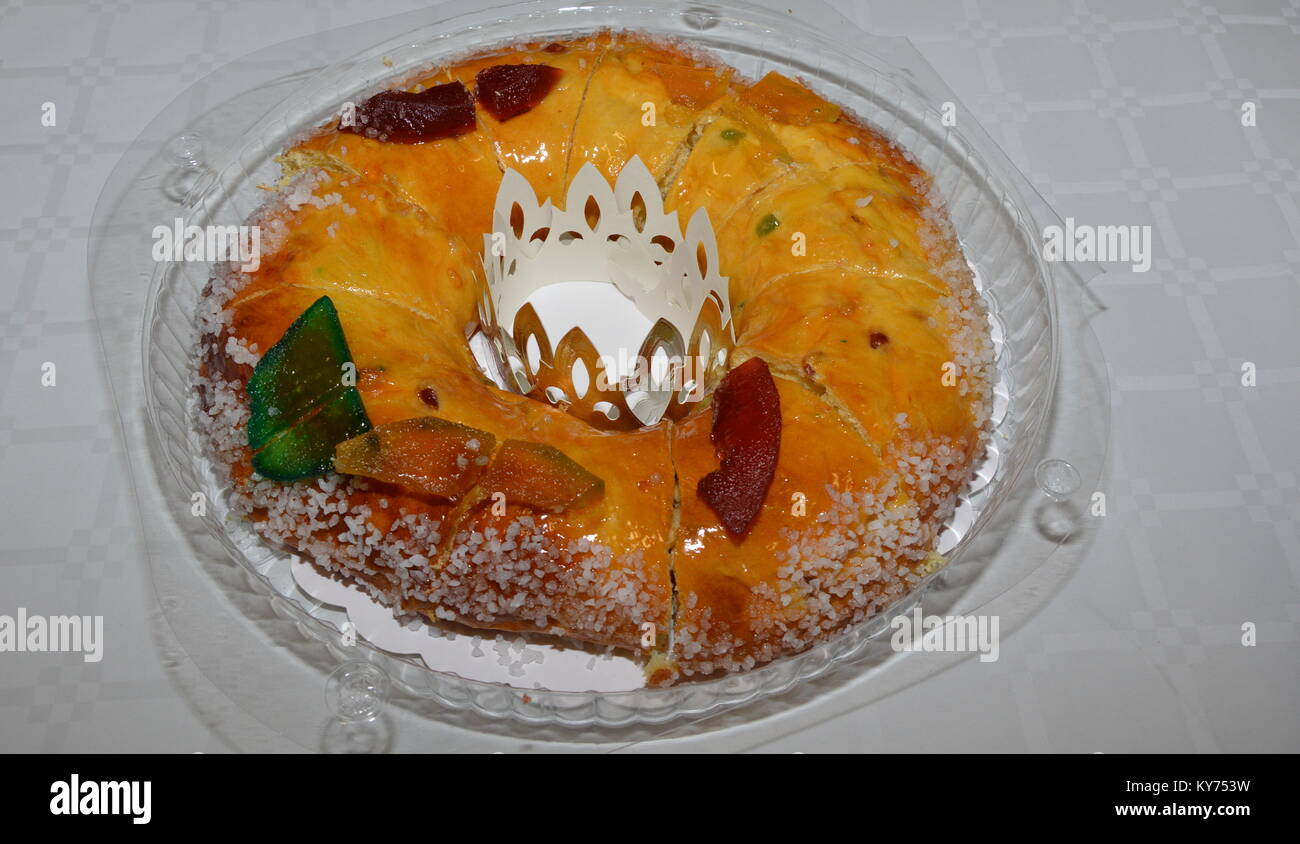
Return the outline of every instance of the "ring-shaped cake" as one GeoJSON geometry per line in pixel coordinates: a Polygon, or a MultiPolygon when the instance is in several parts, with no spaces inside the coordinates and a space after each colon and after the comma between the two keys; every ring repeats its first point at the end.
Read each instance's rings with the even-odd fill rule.
{"type": "Polygon", "coordinates": [[[252,220],[263,234],[257,269],[222,266],[205,290],[199,313],[201,423],[231,493],[231,505],[268,541],[300,553],[324,572],[356,582],[395,611],[482,629],[543,633],[621,648],[642,658],[651,685],[748,668],[808,648],[902,598],[943,563],[935,543],[985,448],[994,371],[986,310],[927,174],[887,139],[794,79],[772,73],[754,82],[690,47],[629,32],[601,32],[561,41],[511,45],[420,73],[300,139],[280,156],[285,178],[252,220]],[[484,375],[465,338],[483,294],[483,235],[492,229],[493,200],[507,168],[522,173],[542,197],[561,204],[572,175],[589,163],[612,181],[635,155],[655,176],[666,208],[684,219],[702,208],[713,223],[737,333],[729,371],[686,416],[629,431],[601,431],[550,403],[501,389],[484,375]]]}

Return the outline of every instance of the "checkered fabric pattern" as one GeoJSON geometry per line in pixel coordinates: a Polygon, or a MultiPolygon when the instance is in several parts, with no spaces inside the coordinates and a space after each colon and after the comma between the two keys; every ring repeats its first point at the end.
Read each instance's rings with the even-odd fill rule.
{"type": "MultiPolygon", "coordinates": [[[[1005,641],[995,663],[971,661],[869,706],[830,715],[815,702],[756,726],[734,719],[729,728],[670,740],[691,749],[760,750],[1298,751],[1300,710],[1300,485],[1300,346],[1294,324],[1300,311],[1300,8],[1296,0],[935,0],[922,4],[840,0],[835,7],[869,32],[908,36],[1062,217],[1099,225],[1151,225],[1154,263],[1146,274],[1112,270],[1092,283],[1107,309],[1094,324],[1109,364],[1113,420],[1107,514],[1086,563],[1037,616],[1005,641]],[[1246,623],[1257,631],[1253,647],[1241,643],[1246,623]],[[1247,363],[1256,383],[1242,384],[1247,363]]],[[[97,194],[118,158],[164,103],[235,57],[283,40],[421,6],[414,0],[285,0],[146,0],[94,5],[68,0],[0,0],[0,160],[6,180],[0,210],[0,612],[105,615],[105,659],[90,665],[75,654],[0,654],[0,751],[294,749],[237,709],[194,670],[160,621],[98,352],[87,284],[86,241],[97,194]],[[56,387],[41,385],[46,362],[56,365],[56,387]],[[55,126],[41,124],[46,102],[56,107],[55,126]]],[[[502,736],[464,733],[439,746],[505,748],[502,736]]]]}

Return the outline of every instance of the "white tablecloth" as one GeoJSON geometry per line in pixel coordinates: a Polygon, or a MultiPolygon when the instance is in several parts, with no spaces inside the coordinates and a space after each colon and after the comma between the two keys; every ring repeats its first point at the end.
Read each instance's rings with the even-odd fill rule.
{"type": "MultiPolygon", "coordinates": [[[[1150,273],[1107,273],[1092,284],[1109,309],[1094,322],[1110,367],[1114,417],[1107,515],[1085,564],[1034,619],[1004,642],[997,663],[967,662],[891,697],[828,719],[824,701],[682,738],[644,743],[651,749],[806,751],[1300,751],[1300,490],[1300,340],[1300,4],[1283,0],[1238,0],[1217,5],[1169,0],[930,0],[833,4],[868,31],[909,36],[1061,216],[1098,224],[1150,224],[1156,241],[1150,273]],[[1244,101],[1255,102],[1257,126],[1241,125],[1244,101]],[[1257,385],[1242,386],[1245,362],[1255,365],[1257,385]],[[1254,647],[1241,644],[1246,622],[1258,629],[1254,647]]],[[[97,194],[118,157],[160,108],[195,81],[238,56],[282,40],[418,7],[412,0],[83,2],[7,0],[0,7],[0,424],[0,611],[105,616],[105,659],[90,665],[74,654],[0,654],[0,751],[302,749],[247,715],[193,670],[161,631],[96,342],[87,284],[86,239],[97,194]],[[40,384],[44,362],[57,364],[57,387],[40,384]],[[57,104],[57,126],[41,125],[45,102],[57,104]]],[[[444,747],[547,749],[547,741],[514,743],[448,726],[444,747]]]]}

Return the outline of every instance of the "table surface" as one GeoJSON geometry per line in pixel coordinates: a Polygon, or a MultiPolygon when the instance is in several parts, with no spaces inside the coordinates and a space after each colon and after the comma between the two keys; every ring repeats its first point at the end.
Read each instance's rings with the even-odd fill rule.
{"type": "MultiPolygon", "coordinates": [[[[649,749],[800,751],[1300,751],[1300,492],[1296,422],[1300,415],[1300,284],[1300,4],[1283,0],[1243,0],[1214,4],[1165,0],[931,0],[925,3],[832,3],[869,32],[908,36],[1058,213],[1089,224],[1150,224],[1155,236],[1150,272],[1108,272],[1091,283],[1107,308],[1093,323],[1109,364],[1113,409],[1107,514],[1083,565],[1040,612],[1003,642],[997,662],[970,660],[892,696],[832,717],[818,717],[817,702],[691,737],[645,742],[649,749]],[[1244,102],[1255,103],[1255,126],[1242,126],[1244,102]],[[1254,386],[1242,384],[1247,362],[1257,374],[1254,386]]],[[[420,7],[414,0],[164,1],[95,4],[9,0],[0,5],[0,152],[6,188],[0,199],[0,613],[104,615],[106,657],[92,664],[73,654],[0,653],[0,751],[221,751],[301,749],[231,705],[174,651],[159,645],[157,608],[98,348],[87,280],[86,247],[95,200],[119,157],[162,106],[203,76],[242,55],[287,39],[420,7]],[[40,383],[45,362],[57,365],[57,387],[40,383]],[[57,104],[56,126],[40,123],[45,102],[57,104]]],[[[479,746],[469,733],[456,746],[479,746]]]]}

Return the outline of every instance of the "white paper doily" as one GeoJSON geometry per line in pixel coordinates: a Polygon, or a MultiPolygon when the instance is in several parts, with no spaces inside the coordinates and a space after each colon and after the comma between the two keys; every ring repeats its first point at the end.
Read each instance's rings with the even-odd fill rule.
{"type": "Polygon", "coordinates": [[[643,672],[635,661],[604,648],[582,648],[577,642],[567,646],[520,635],[490,631],[457,633],[428,623],[422,618],[413,616],[403,621],[354,584],[327,577],[307,562],[296,557],[289,568],[296,584],[313,599],[344,611],[358,636],[393,654],[419,656],[431,670],[454,672],[461,677],[489,682],[505,682],[516,687],[579,691],[623,691],[643,687],[643,672]]]}

